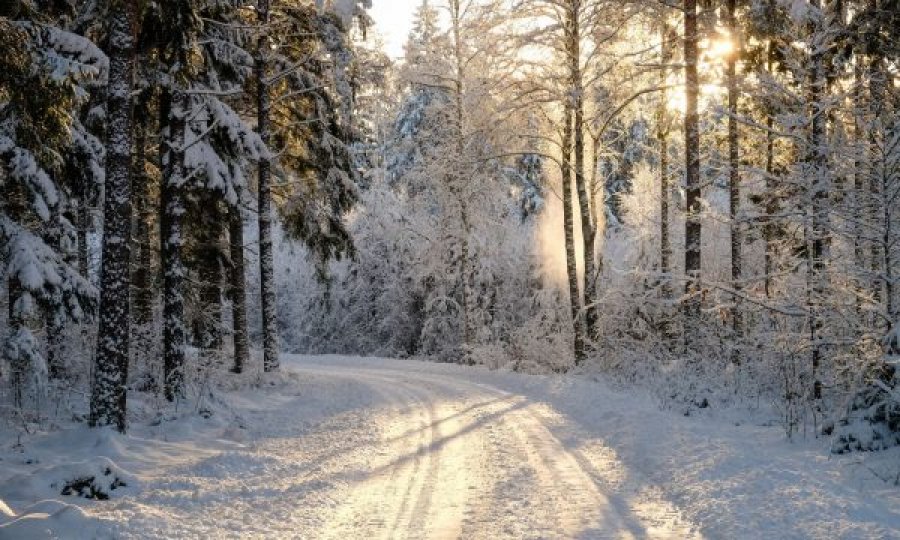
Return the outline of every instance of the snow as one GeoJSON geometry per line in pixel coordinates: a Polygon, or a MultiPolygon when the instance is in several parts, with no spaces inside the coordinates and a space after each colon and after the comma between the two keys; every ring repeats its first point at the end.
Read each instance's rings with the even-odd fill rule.
{"type": "Polygon", "coordinates": [[[786,442],[781,428],[722,413],[688,417],[661,409],[650,396],[634,390],[625,393],[586,376],[531,376],[451,365],[371,358],[284,356],[284,375],[264,376],[259,385],[245,384],[259,375],[247,374],[219,386],[202,417],[192,406],[159,417],[144,396],[133,397],[130,434],[76,427],[23,438],[19,446],[12,430],[0,427],[0,538],[245,538],[567,538],[900,539],[900,492],[863,474],[866,463],[829,456],[827,441],[786,442]],[[87,475],[122,478],[128,486],[109,491],[110,501],[60,495],[60,484],[87,475]]]}
{"type": "Polygon", "coordinates": [[[72,495],[87,498],[106,497],[117,496],[116,490],[136,490],[139,485],[137,478],[121,468],[107,457],[97,457],[90,460],[74,463],[68,463],[40,469],[27,474],[15,475],[8,480],[9,487],[4,491],[10,500],[31,500],[54,497],[66,492],[72,495]],[[76,480],[85,480],[86,487],[82,489],[74,488],[68,484],[76,480]]]}
{"type": "Polygon", "coordinates": [[[62,503],[58,501],[42,501],[23,511],[21,515],[7,517],[7,522],[0,516],[0,540],[28,539],[33,540],[65,538],[91,540],[107,538],[114,538],[101,520],[91,517],[81,508],[75,505],[62,503]]]}

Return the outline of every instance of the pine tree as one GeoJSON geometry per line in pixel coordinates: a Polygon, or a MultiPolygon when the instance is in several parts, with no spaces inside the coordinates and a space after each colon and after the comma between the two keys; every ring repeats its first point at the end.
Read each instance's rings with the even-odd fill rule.
{"type": "MultiPolygon", "coordinates": [[[[107,66],[106,56],[87,40],[54,25],[53,9],[31,2],[22,2],[15,11],[16,20],[0,17],[0,38],[4,52],[0,63],[0,155],[0,269],[9,289],[9,328],[3,346],[3,355],[10,366],[12,387],[16,405],[23,407],[27,397],[41,398],[47,375],[47,361],[34,331],[42,320],[53,330],[61,329],[67,324],[84,320],[95,309],[96,291],[79,274],[63,245],[66,236],[65,210],[68,205],[68,193],[65,179],[66,159],[79,145],[81,136],[75,112],[92,80],[104,76],[107,66]]],[[[60,368],[59,357],[52,357],[55,370],[60,368]]],[[[50,340],[51,350],[58,342],[50,340]]]]}
{"type": "MultiPolygon", "coordinates": [[[[271,185],[271,161],[264,157],[258,164],[258,208],[259,250],[263,328],[264,371],[269,372],[279,370],[276,302],[274,276],[274,264],[272,242],[272,225],[273,215],[271,185]]],[[[257,132],[263,144],[270,145],[270,109],[268,57],[269,53],[269,22],[270,12],[268,0],[258,0],[257,11],[262,32],[259,38],[256,53],[256,68],[257,132]]]]}
{"type": "Polygon", "coordinates": [[[183,233],[182,219],[185,212],[184,184],[186,180],[184,149],[186,145],[186,118],[189,113],[188,99],[183,90],[164,89],[161,101],[161,139],[166,146],[163,155],[163,180],[161,188],[161,209],[160,226],[161,236],[161,266],[163,270],[163,371],[164,393],[167,400],[173,401],[184,395],[184,381],[186,334],[184,315],[184,282],[186,270],[182,255],[183,233]]]}
{"type": "MultiPolygon", "coordinates": [[[[156,283],[153,278],[154,258],[155,249],[151,244],[152,229],[156,218],[155,199],[152,194],[156,179],[151,171],[153,167],[152,160],[148,152],[151,142],[153,124],[151,122],[153,109],[151,88],[144,88],[135,100],[134,115],[139,120],[134,123],[133,192],[134,205],[132,235],[133,266],[132,276],[134,296],[133,315],[134,323],[137,328],[144,327],[152,322],[156,283]]],[[[149,343],[142,343],[143,348],[149,347],[149,343]]]]}
{"type": "Polygon", "coordinates": [[[241,200],[229,210],[229,244],[230,266],[230,292],[232,307],[232,330],[234,353],[234,358],[231,370],[235,373],[242,373],[249,360],[249,340],[247,322],[246,284],[244,254],[244,223],[241,200]]]}
{"type": "MultiPolygon", "coordinates": [[[[732,50],[726,57],[726,83],[728,95],[728,161],[729,183],[729,209],[731,224],[730,256],[731,260],[731,288],[739,293],[743,286],[743,238],[740,212],[741,198],[740,153],[739,147],[740,143],[738,125],[738,103],[740,95],[737,67],[742,45],[737,22],[737,0],[726,0],[725,21],[732,50]]],[[[732,355],[732,362],[740,363],[740,351],[743,329],[743,315],[741,309],[739,296],[735,297],[731,315],[734,338],[738,343],[732,355]]]]}
{"type": "MultiPolygon", "coordinates": [[[[240,95],[252,73],[253,59],[244,47],[249,43],[241,21],[239,10],[233,4],[212,1],[203,3],[178,3],[156,6],[150,12],[145,25],[145,40],[155,46],[158,65],[157,76],[161,87],[160,110],[163,149],[163,176],[161,199],[161,229],[163,278],[164,358],[165,395],[171,401],[183,396],[185,389],[185,345],[188,338],[185,303],[188,291],[186,279],[188,270],[185,249],[191,239],[185,230],[185,214],[192,205],[201,204],[207,209],[238,204],[238,194],[246,188],[246,171],[250,163],[269,158],[270,153],[261,139],[226,101],[228,97],[240,95]]],[[[221,279],[215,279],[207,294],[220,307],[221,279]]]]}
{"type": "Polygon", "coordinates": [[[124,433],[126,425],[126,405],[130,341],[130,266],[131,178],[132,170],[131,155],[133,131],[131,108],[131,94],[134,84],[134,8],[125,2],[117,1],[109,5],[109,50],[110,66],[107,93],[107,111],[108,123],[106,159],[107,167],[105,190],[103,252],[101,278],[100,317],[92,394],[90,423],[94,426],[113,425],[124,433]]]}
{"type": "Polygon", "coordinates": [[[685,79],[685,92],[686,106],[684,121],[685,182],[687,215],[685,225],[685,250],[686,298],[684,304],[684,313],[686,325],[684,332],[685,343],[689,346],[696,330],[696,324],[700,316],[701,298],[700,292],[702,246],[701,203],[702,193],[700,171],[700,140],[698,107],[699,91],[698,62],[698,45],[699,37],[697,0],[684,0],[683,9],[685,13],[683,47],[685,79]]]}
{"type": "MultiPolygon", "coordinates": [[[[671,121],[669,117],[667,97],[668,73],[668,66],[672,56],[672,30],[667,21],[667,15],[662,13],[660,27],[660,63],[662,67],[660,71],[660,84],[662,88],[659,95],[658,113],[656,118],[659,161],[660,214],[659,221],[660,254],[659,259],[659,270],[662,282],[661,293],[663,300],[668,300],[672,295],[671,284],[672,272],[671,261],[672,251],[670,237],[670,213],[669,209],[671,188],[670,183],[669,158],[669,137],[671,126],[671,121]]],[[[664,334],[668,334],[671,330],[666,322],[664,334]]]]}

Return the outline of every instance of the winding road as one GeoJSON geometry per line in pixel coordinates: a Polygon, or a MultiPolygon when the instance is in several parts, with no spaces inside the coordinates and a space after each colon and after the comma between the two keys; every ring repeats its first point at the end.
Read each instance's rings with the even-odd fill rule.
{"type": "MultiPolygon", "coordinates": [[[[114,524],[113,538],[234,538],[350,540],[451,539],[475,540],[568,539],[701,539],[696,531],[650,482],[623,465],[612,448],[544,401],[489,384],[505,375],[422,362],[334,357],[284,357],[284,373],[262,382],[268,389],[240,387],[219,397],[232,416],[217,413],[208,421],[198,419],[162,424],[117,440],[115,460],[141,477],[142,489],[111,504],[91,507],[90,514],[114,524]]],[[[528,378],[508,375],[511,380],[524,381],[528,378]]]]}
{"type": "MultiPolygon", "coordinates": [[[[782,539],[900,540],[900,501],[893,486],[862,482],[855,469],[825,453],[819,441],[805,445],[785,442],[780,427],[728,415],[687,416],[662,408],[648,393],[618,390],[607,381],[584,376],[534,376],[444,364],[375,358],[285,355],[280,373],[217,376],[208,386],[195,386],[176,412],[140,392],[130,396],[130,428],[127,434],[76,426],[37,435],[0,459],[0,539],[39,538],[77,540],[215,539],[382,540],[431,539],[492,540],[597,539],[782,539]],[[59,494],[59,483],[112,462],[128,481],[107,500],[97,501],[59,494]]],[[[890,454],[882,460],[896,471],[890,454]]]]}
{"type": "Polygon", "coordinates": [[[445,375],[385,368],[361,368],[357,366],[295,365],[290,368],[308,376],[348,379],[372,388],[387,404],[376,421],[382,428],[370,467],[348,491],[348,497],[323,525],[320,538],[340,540],[357,539],[476,539],[521,538],[622,539],[626,538],[683,539],[698,538],[666,501],[618,468],[613,451],[577,434],[578,429],[548,406],[485,384],[445,375]]]}

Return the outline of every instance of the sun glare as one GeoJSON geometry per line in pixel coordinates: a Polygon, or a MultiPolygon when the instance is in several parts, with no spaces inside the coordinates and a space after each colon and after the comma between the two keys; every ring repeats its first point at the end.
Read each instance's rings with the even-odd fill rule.
{"type": "Polygon", "coordinates": [[[709,51],[710,56],[717,59],[722,59],[727,58],[733,54],[735,50],[735,45],[732,39],[726,37],[722,37],[712,41],[709,51]]]}

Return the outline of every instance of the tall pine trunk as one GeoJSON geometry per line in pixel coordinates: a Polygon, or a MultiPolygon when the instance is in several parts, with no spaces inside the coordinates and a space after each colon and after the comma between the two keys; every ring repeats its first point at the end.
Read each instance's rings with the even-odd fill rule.
{"type": "MultiPolygon", "coordinates": [[[[809,327],[811,347],[812,387],[812,398],[817,402],[822,398],[821,365],[824,355],[823,333],[824,323],[824,299],[826,288],[826,251],[828,246],[829,196],[830,187],[825,148],[825,124],[827,117],[823,100],[826,86],[824,44],[819,41],[824,39],[826,21],[822,14],[822,24],[813,24],[810,30],[810,46],[812,52],[809,60],[808,99],[809,131],[808,149],[805,158],[806,177],[811,181],[809,192],[811,215],[806,229],[808,257],[807,276],[807,305],[809,312],[809,327]]],[[[814,8],[821,9],[821,0],[811,0],[814,8]]]]}
{"type": "MultiPolygon", "coordinates": [[[[15,308],[22,294],[22,287],[16,275],[10,275],[8,281],[8,308],[7,323],[9,327],[8,336],[17,336],[27,329],[28,322],[18,309],[15,308]]],[[[24,388],[27,375],[28,367],[19,354],[9,357],[10,348],[5,347],[4,353],[10,369],[9,377],[14,407],[21,408],[24,404],[24,388]]]]}
{"type": "Polygon", "coordinates": [[[854,156],[853,175],[853,211],[858,218],[854,221],[852,227],[854,251],[854,264],[856,269],[855,286],[855,306],[857,314],[861,321],[864,317],[862,297],[865,291],[864,279],[862,270],[866,265],[864,236],[862,218],[867,207],[863,169],[864,147],[861,142],[864,138],[863,133],[864,116],[863,111],[863,82],[864,72],[863,67],[858,61],[854,67],[852,101],[852,134],[855,147],[853,151],[854,156]]]}
{"type": "Polygon", "coordinates": [[[94,426],[114,425],[122,433],[126,428],[126,389],[129,357],[130,309],[130,274],[131,166],[132,131],[131,96],[133,84],[133,14],[131,3],[119,0],[110,6],[108,55],[110,64],[107,98],[108,138],[107,142],[103,248],[98,339],[91,399],[90,424],[94,426]]]}
{"type": "MultiPolygon", "coordinates": [[[[469,239],[471,232],[467,195],[464,186],[465,176],[462,170],[462,162],[465,149],[465,115],[463,105],[463,99],[465,70],[461,38],[461,8],[459,0],[452,0],[451,5],[451,16],[454,44],[455,79],[454,84],[454,108],[456,159],[451,179],[451,190],[458,201],[462,228],[460,241],[461,247],[459,276],[462,282],[462,331],[464,354],[469,355],[473,337],[471,310],[473,293],[471,289],[472,275],[470,267],[471,252],[469,239]]],[[[472,358],[466,358],[466,362],[471,363],[472,358]]]]}
{"type": "MultiPolygon", "coordinates": [[[[258,204],[259,248],[264,357],[263,362],[265,373],[279,370],[276,302],[272,229],[273,216],[271,186],[271,163],[269,157],[265,156],[258,163],[258,204]]],[[[257,104],[258,122],[257,131],[263,143],[268,146],[270,142],[269,122],[270,110],[270,101],[267,77],[267,61],[266,57],[269,44],[268,34],[269,12],[269,0],[259,0],[258,5],[258,15],[262,33],[259,39],[255,64],[257,84],[257,104]]]]}
{"type": "MultiPolygon", "coordinates": [[[[887,125],[876,128],[881,122],[881,118],[886,118],[887,106],[886,95],[890,79],[882,56],[882,52],[873,47],[866,64],[866,76],[868,80],[867,105],[868,129],[869,133],[866,156],[869,166],[868,190],[871,201],[866,211],[860,217],[866,216],[871,223],[876,224],[884,230],[890,221],[882,221],[885,217],[889,218],[891,214],[882,212],[884,197],[890,196],[883,181],[886,173],[877,163],[884,158],[886,140],[880,137],[878,133],[887,129],[887,125]]],[[[869,270],[872,276],[870,291],[875,305],[892,299],[886,294],[885,285],[889,284],[883,276],[890,269],[881,265],[891,257],[883,250],[890,249],[890,241],[884,242],[880,238],[870,241],[869,270]]],[[[869,9],[876,13],[879,8],[879,0],[869,0],[869,9]]],[[[880,321],[873,320],[874,325],[884,324],[880,321]]],[[[887,332],[890,328],[881,327],[887,332]]]]}
{"type": "MultiPolygon", "coordinates": [[[[47,339],[46,360],[48,377],[51,381],[64,378],[64,371],[63,346],[65,326],[54,310],[49,310],[46,316],[47,339]]],[[[63,234],[62,227],[63,211],[62,207],[64,203],[61,199],[53,208],[50,222],[46,236],[47,245],[59,252],[63,250],[62,239],[63,234]]]]}
{"type": "MultiPolygon", "coordinates": [[[[733,50],[728,56],[726,68],[726,80],[728,96],[728,110],[729,114],[728,127],[730,227],[731,240],[730,244],[732,288],[737,294],[742,290],[742,227],[740,219],[741,192],[739,162],[738,102],[739,92],[737,74],[737,61],[740,54],[741,42],[737,35],[739,31],[736,20],[736,0],[727,0],[726,22],[733,45],[733,50]]],[[[732,352],[732,362],[740,363],[740,351],[743,334],[743,318],[740,295],[736,294],[732,311],[732,328],[736,344],[732,352]]]]}
{"type": "Polygon", "coordinates": [[[202,311],[199,315],[197,332],[198,344],[204,357],[205,365],[209,366],[216,360],[223,346],[222,318],[223,301],[222,295],[224,272],[222,238],[224,231],[222,220],[223,216],[221,207],[214,201],[208,201],[201,210],[203,214],[200,225],[195,234],[199,250],[198,275],[200,282],[200,291],[199,300],[202,311]]]}
{"type": "MultiPolygon", "coordinates": [[[[763,227],[764,251],[764,291],[767,299],[771,299],[773,295],[775,256],[775,240],[776,230],[774,222],[777,206],[775,191],[777,184],[775,176],[775,158],[774,154],[775,146],[775,120],[771,105],[767,105],[765,113],[766,131],[765,178],[765,219],[763,227]]],[[[766,71],[770,76],[774,73],[775,51],[775,43],[771,40],[767,43],[766,71]]]]}
{"type": "Polygon", "coordinates": [[[690,345],[694,337],[693,333],[700,315],[701,297],[700,293],[702,236],[701,213],[700,142],[698,105],[699,89],[698,66],[698,19],[697,0],[684,0],[685,27],[684,46],[686,110],[684,120],[685,148],[686,219],[685,230],[685,253],[686,295],[684,307],[685,325],[684,337],[686,346],[690,345]]]}
{"type": "Polygon", "coordinates": [[[152,321],[154,286],[152,275],[153,256],[150,242],[152,217],[154,211],[150,199],[149,190],[150,176],[146,172],[148,133],[146,120],[149,109],[147,105],[149,94],[145,92],[138,100],[137,111],[139,115],[134,127],[134,154],[133,192],[135,207],[132,245],[136,248],[137,252],[134,262],[133,280],[134,284],[134,296],[133,317],[136,325],[145,326],[152,321]]]}
{"type": "Polygon", "coordinates": [[[163,342],[164,393],[167,400],[171,401],[184,396],[185,345],[186,333],[184,317],[184,285],[186,270],[182,256],[183,238],[183,216],[185,212],[184,187],[185,178],[184,153],[187,107],[188,97],[182,92],[165,90],[161,99],[161,117],[163,129],[162,143],[165,147],[165,157],[163,161],[164,175],[161,188],[161,246],[163,277],[163,342]]]}
{"type": "Polygon", "coordinates": [[[232,328],[234,352],[233,365],[231,369],[233,373],[242,373],[249,360],[249,343],[246,308],[246,290],[244,248],[244,224],[240,202],[229,210],[229,240],[231,269],[230,278],[230,286],[232,306],[232,328]]]}
{"type": "MultiPolygon", "coordinates": [[[[670,30],[667,22],[663,19],[660,30],[660,63],[662,67],[660,74],[660,99],[658,108],[657,129],[657,137],[659,145],[659,221],[660,250],[659,257],[659,265],[661,284],[660,291],[662,298],[666,302],[670,300],[672,295],[671,282],[671,258],[672,252],[670,234],[670,221],[669,198],[671,190],[669,180],[669,126],[667,94],[668,63],[671,57],[669,34],[670,30]]],[[[672,334],[671,322],[667,313],[661,329],[664,337],[668,340],[672,334]]]]}

